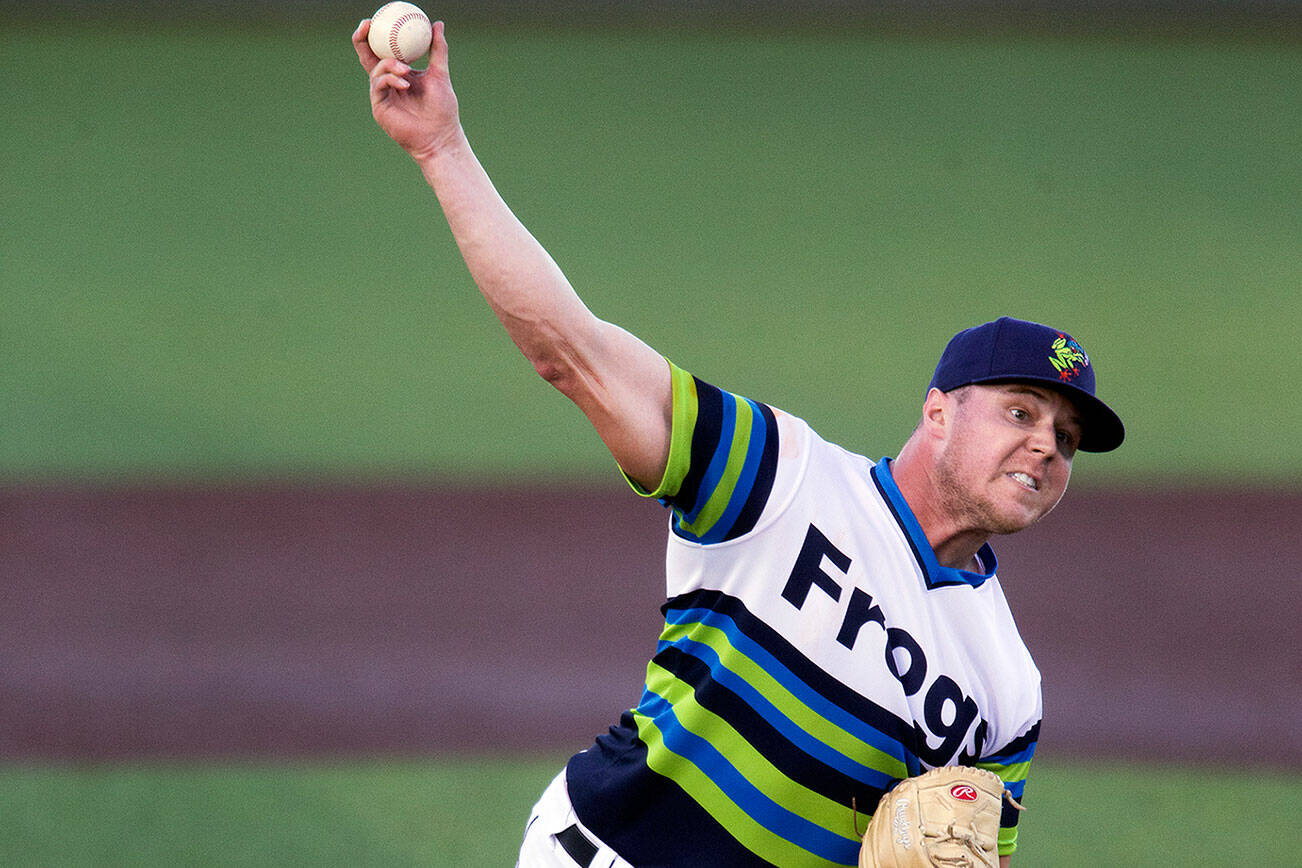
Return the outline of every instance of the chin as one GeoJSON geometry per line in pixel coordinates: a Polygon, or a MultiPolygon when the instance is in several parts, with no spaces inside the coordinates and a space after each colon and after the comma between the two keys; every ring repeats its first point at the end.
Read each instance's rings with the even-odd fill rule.
{"type": "Polygon", "coordinates": [[[1010,535],[1021,531],[1029,527],[1039,519],[1024,520],[1004,519],[996,518],[988,522],[986,529],[991,535],[1010,535]]]}
{"type": "Polygon", "coordinates": [[[986,528],[992,535],[1008,535],[1027,529],[1036,523],[1051,511],[1052,506],[1046,509],[1022,508],[990,509],[986,511],[987,524],[986,528]]]}
{"type": "Polygon", "coordinates": [[[1019,512],[1015,514],[1006,514],[995,519],[1000,526],[994,533],[1005,535],[1015,533],[1028,528],[1035,524],[1051,512],[1056,503],[1046,508],[1039,510],[1019,512]]]}

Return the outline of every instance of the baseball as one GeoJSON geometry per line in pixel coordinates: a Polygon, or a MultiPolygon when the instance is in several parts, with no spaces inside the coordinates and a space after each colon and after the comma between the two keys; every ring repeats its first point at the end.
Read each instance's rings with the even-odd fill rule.
{"type": "Polygon", "coordinates": [[[377,9],[372,17],[368,40],[371,49],[380,58],[392,57],[409,64],[423,57],[429,52],[432,38],[432,26],[429,18],[421,9],[409,2],[389,2],[377,9]]]}

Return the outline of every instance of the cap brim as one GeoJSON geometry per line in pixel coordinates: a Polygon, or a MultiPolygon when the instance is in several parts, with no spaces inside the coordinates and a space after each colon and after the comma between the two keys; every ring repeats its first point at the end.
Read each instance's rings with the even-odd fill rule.
{"type": "Polygon", "coordinates": [[[1082,438],[1078,448],[1082,451],[1099,453],[1115,450],[1123,443],[1125,436],[1124,426],[1117,414],[1103,402],[1092,395],[1078,390],[1074,393],[1064,390],[1076,404],[1082,415],[1082,438]]]}
{"type": "Polygon", "coordinates": [[[1113,451],[1123,443],[1125,436],[1124,426],[1118,415],[1102,401],[1088,392],[1067,383],[1054,379],[1029,376],[1015,377],[1000,376],[971,381],[975,384],[987,384],[1015,382],[1037,383],[1050,387],[1061,393],[1073,402],[1080,414],[1082,435],[1078,450],[1096,453],[1113,451]]]}

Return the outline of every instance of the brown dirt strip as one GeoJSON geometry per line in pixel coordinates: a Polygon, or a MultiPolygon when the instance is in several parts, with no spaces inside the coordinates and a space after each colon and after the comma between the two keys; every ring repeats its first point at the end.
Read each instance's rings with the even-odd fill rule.
{"type": "MultiPolygon", "coordinates": [[[[13,487],[0,491],[0,758],[66,760],[580,749],[636,701],[660,624],[665,512],[616,487],[498,490],[403,487],[251,485],[193,489],[167,486],[106,489],[13,487]]],[[[1302,641],[1297,627],[1302,499],[1297,493],[1197,492],[1153,494],[1074,491],[1040,527],[996,542],[1005,590],[1045,679],[1044,753],[1302,766],[1302,641]]]]}

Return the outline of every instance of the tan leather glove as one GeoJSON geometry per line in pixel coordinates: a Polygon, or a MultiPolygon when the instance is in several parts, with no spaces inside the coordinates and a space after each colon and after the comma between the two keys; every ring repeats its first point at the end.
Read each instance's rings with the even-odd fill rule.
{"type": "Polygon", "coordinates": [[[958,766],[935,769],[903,781],[884,795],[872,817],[863,839],[859,862],[860,868],[998,868],[997,842],[1004,789],[1003,781],[995,773],[982,769],[958,766]]]}

